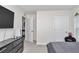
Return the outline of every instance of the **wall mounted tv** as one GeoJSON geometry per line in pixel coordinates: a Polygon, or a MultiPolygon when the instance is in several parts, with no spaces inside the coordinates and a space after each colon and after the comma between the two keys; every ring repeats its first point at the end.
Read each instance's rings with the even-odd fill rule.
{"type": "Polygon", "coordinates": [[[14,22],[14,12],[11,11],[7,9],[2,6],[0,6],[0,28],[13,28],[14,22]]]}

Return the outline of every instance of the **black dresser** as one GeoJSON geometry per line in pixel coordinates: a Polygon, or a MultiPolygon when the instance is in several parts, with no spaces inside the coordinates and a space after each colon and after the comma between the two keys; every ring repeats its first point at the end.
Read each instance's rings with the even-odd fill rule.
{"type": "Polygon", "coordinates": [[[24,37],[19,37],[15,38],[11,38],[0,42],[0,53],[19,53],[23,52],[24,44],[24,37]]]}

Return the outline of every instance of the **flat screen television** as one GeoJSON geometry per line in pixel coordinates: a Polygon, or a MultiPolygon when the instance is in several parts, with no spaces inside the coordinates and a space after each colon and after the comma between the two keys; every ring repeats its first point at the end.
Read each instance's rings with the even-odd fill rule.
{"type": "Polygon", "coordinates": [[[9,9],[5,8],[2,6],[0,6],[0,28],[13,28],[14,24],[14,12],[10,11],[9,9]]]}

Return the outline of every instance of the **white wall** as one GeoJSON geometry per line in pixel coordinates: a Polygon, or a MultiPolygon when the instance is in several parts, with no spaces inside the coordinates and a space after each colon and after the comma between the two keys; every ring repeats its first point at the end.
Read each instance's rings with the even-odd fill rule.
{"type": "MultiPolygon", "coordinates": [[[[14,5],[3,5],[4,7],[14,12],[15,13],[14,16],[14,28],[10,29],[0,29],[0,41],[6,40],[7,39],[13,37],[14,33],[15,35],[15,30],[17,33],[17,31],[22,29],[22,17],[24,13],[23,11],[16,6],[14,5]],[[6,36],[5,34],[6,32],[6,36]],[[4,36],[5,36],[5,37],[4,38],[4,36]]],[[[7,20],[6,19],[6,21],[7,21],[7,20]]]]}
{"type": "Polygon", "coordinates": [[[34,16],[34,20],[33,23],[34,27],[33,25],[34,31],[33,36],[34,34],[33,39],[33,40],[37,41],[37,16],[35,12],[34,16]]]}
{"type": "Polygon", "coordinates": [[[64,38],[66,34],[66,32],[69,32],[73,30],[70,28],[71,24],[69,23],[72,21],[70,21],[72,14],[71,16],[72,12],[70,11],[38,11],[37,14],[37,44],[46,44],[50,42],[64,42],[64,38]]]}

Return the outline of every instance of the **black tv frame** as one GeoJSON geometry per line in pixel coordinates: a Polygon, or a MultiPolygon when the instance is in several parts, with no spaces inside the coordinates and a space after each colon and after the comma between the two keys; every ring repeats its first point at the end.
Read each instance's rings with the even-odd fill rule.
{"type": "MultiPolygon", "coordinates": [[[[0,8],[4,9],[9,12],[13,15],[12,24],[12,26],[8,26],[6,27],[4,26],[0,27],[0,29],[7,29],[14,28],[14,12],[8,9],[7,8],[0,5],[0,8]]],[[[5,19],[5,21],[6,21],[6,20],[5,19]]]]}

